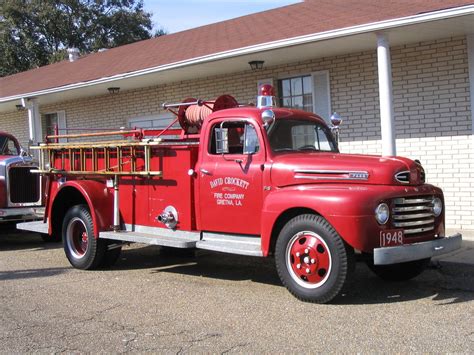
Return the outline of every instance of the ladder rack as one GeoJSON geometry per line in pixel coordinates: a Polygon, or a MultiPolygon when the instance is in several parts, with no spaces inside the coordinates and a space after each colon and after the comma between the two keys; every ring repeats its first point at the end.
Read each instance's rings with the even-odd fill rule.
{"type": "Polygon", "coordinates": [[[32,172],[41,174],[84,175],[123,176],[162,176],[162,171],[151,170],[151,153],[152,147],[162,145],[163,139],[154,139],[145,139],[132,141],[122,140],[90,142],[56,143],[42,143],[38,146],[32,147],[31,148],[39,151],[39,166],[37,170],[32,170],[32,172]],[[50,166],[46,167],[49,162],[50,166]]]}

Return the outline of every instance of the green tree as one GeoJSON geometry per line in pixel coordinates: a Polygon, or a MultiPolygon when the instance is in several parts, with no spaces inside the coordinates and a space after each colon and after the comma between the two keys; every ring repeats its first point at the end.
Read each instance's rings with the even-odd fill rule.
{"type": "MultiPolygon", "coordinates": [[[[51,63],[65,58],[66,49],[74,47],[79,49],[83,53],[88,53],[103,48],[111,48],[152,37],[152,28],[151,13],[146,12],[143,7],[143,0],[0,0],[0,76],[8,75],[51,63]]],[[[159,30],[155,35],[162,35],[165,31],[159,30]]]]}

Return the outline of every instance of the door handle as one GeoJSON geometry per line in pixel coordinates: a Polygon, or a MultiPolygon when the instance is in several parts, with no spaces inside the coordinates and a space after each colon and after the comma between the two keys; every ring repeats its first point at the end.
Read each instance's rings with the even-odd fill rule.
{"type": "Polygon", "coordinates": [[[200,167],[200,172],[206,175],[212,175],[208,170],[201,168],[200,167]]]}

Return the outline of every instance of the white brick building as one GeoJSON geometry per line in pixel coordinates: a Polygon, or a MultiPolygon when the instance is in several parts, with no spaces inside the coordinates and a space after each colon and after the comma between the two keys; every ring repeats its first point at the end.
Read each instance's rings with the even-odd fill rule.
{"type": "MultiPolygon", "coordinates": [[[[208,53],[184,54],[173,62],[147,64],[132,70],[108,72],[99,64],[130,53],[140,59],[137,44],[99,53],[77,60],[96,73],[97,78],[73,78],[68,82],[56,77],[67,76],[78,70],[75,63],[62,62],[56,69],[54,65],[0,79],[0,130],[11,132],[26,146],[29,140],[38,141],[54,123],[70,128],[117,128],[123,126],[164,126],[170,116],[161,109],[162,102],[178,102],[187,97],[214,98],[225,93],[234,95],[240,103],[254,102],[259,82],[272,82],[283,104],[290,102],[316,112],[326,118],[335,110],[345,119],[342,128],[341,151],[347,153],[382,154],[389,143],[382,135],[381,110],[393,108],[393,115],[389,115],[393,123],[397,154],[421,161],[427,173],[427,181],[443,188],[445,193],[447,227],[468,232],[474,231],[474,103],[474,6],[468,1],[453,1],[452,8],[444,10],[422,0],[413,2],[420,6],[414,14],[400,14],[401,10],[395,7],[383,19],[353,21],[353,25],[334,29],[316,28],[307,33],[296,32],[280,39],[265,38],[208,53]],[[391,62],[380,63],[382,56],[377,53],[377,41],[382,35],[389,41],[391,62]],[[379,83],[379,75],[386,65],[392,71],[392,85],[379,83]],[[256,59],[266,61],[262,70],[252,71],[247,63],[256,59]],[[288,82],[296,85],[303,84],[303,93],[285,92],[288,82]],[[29,88],[28,83],[18,84],[21,80],[34,82],[39,74],[46,83],[29,88]],[[381,95],[391,91],[391,107],[381,100],[381,95]],[[110,95],[107,87],[120,87],[119,94],[110,95]],[[22,100],[30,109],[22,111],[16,109],[22,100]],[[49,74],[52,78],[49,84],[46,79],[49,74]]],[[[171,42],[166,44],[170,49],[195,35],[212,47],[213,38],[208,27],[196,29],[152,40],[171,42]]],[[[300,4],[263,13],[269,19],[279,20],[278,14],[307,12],[314,4],[310,0],[300,4]]],[[[218,33],[223,25],[237,29],[248,21],[257,23],[262,14],[256,14],[256,18],[243,18],[212,25],[218,33]]],[[[366,0],[358,3],[366,6],[373,5],[374,1],[366,0]]],[[[144,41],[142,46],[152,47],[152,42],[144,41]]],[[[160,54],[150,49],[150,56],[160,54]]],[[[242,39],[250,35],[242,32],[242,39]]]]}

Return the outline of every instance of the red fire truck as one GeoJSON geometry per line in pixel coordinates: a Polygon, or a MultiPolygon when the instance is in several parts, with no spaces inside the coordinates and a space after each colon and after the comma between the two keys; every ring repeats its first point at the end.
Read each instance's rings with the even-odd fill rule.
{"type": "Polygon", "coordinates": [[[231,96],[225,95],[212,102],[189,98],[178,104],[163,104],[178,117],[166,129],[158,131],[135,129],[101,133],[54,135],[38,146],[40,161],[38,172],[48,177],[45,221],[19,224],[19,228],[42,232],[63,240],[65,254],[73,266],[80,269],[92,269],[112,264],[118,257],[123,243],[137,242],[177,248],[196,248],[228,253],[275,258],[276,267],[282,282],[294,296],[305,301],[326,303],[338,295],[349,277],[357,256],[363,258],[377,275],[387,280],[405,280],[416,276],[423,271],[431,257],[453,251],[461,246],[461,234],[447,237],[445,233],[443,192],[438,188],[425,183],[425,173],[420,163],[406,158],[340,154],[332,129],[319,117],[309,112],[275,107],[271,87],[264,85],[256,107],[239,105],[231,96]],[[87,142],[73,140],[84,137],[94,137],[87,142]],[[103,138],[121,134],[121,139],[103,138]],[[172,128],[179,121],[180,129],[172,128]]]}

